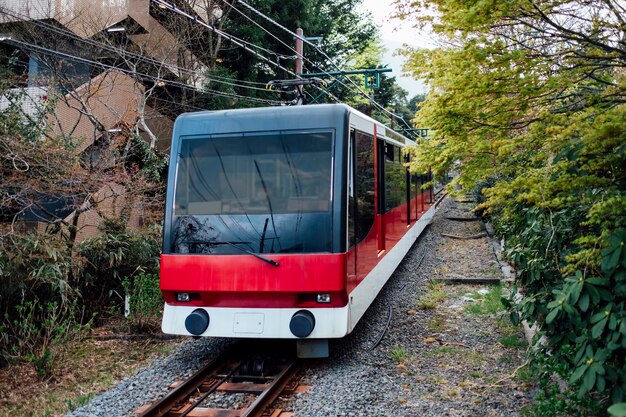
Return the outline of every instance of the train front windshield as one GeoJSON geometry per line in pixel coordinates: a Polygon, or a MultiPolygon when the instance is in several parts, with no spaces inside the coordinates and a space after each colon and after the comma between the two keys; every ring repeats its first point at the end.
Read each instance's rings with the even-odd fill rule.
{"type": "Polygon", "coordinates": [[[296,253],[331,252],[332,234],[332,182],[333,134],[327,131],[310,131],[306,132],[280,132],[226,136],[182,138],[176,177],[170,248],[172,253],[209,254],[240,254],[247,251],[255,253],[296,253]]]}

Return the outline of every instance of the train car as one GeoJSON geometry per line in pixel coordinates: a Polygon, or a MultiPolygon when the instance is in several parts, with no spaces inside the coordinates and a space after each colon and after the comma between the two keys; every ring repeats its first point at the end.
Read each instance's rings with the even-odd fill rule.
{"type": "Polygon", "coordinates": [[[341,104],[318,105],[215,111],[184,114],[177,118],[174,126],[164,224],[163,248],[160,266],[160,285],[165,302],[162,330],[167,334],[239,338],[298,339],[298,354],[303,357],[319,357],[328,355],[328,339],[344,337],[352,331],[416,239],[430,221],[435,209],[433,189],[422,190],[421,185],[429,178],[408,174],[402,149],[413,142],[356,110],[341,104]]]}

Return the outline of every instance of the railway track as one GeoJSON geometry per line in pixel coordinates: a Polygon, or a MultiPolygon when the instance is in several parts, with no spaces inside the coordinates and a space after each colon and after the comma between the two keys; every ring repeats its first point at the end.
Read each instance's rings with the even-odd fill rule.
{"type": "Polygon", "coordinates": [[[138,417],[286,417],[294,415],[280,410],[268,410],[269,406],[283,393],[292,393],[299,387],[294,379],[302,364],[297,358],[280,350],[271,352],[270,347],[265,346],[260,350],[256,346],[253,354],[249,353],[252,349],[248,343],[240,343],[203,367],[186,380],[178,384],[164,397],[135,411],[138,417]],[[231,402],[231,408],[218,407],[217,405],[231,402]],[[230,401],[224,397],[232,397],[230,401]]]}

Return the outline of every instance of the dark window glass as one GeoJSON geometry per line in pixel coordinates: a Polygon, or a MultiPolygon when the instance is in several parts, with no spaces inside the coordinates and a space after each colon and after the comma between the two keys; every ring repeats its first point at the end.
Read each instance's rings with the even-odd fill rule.
{"type": "Polygon", "coordinates": [[[413,199],[417,196],[416,195],[419,185],[419,180],[417,175],[413,174],[412,174],[410,178],[411,182],[410,187],[410,198],[413,199]]]}
{"type": "Polygon", "coordinates": [[[402,162],[398,158],[399,153],[398,148],[390,144],[385,144],[385,165],[384,169],[385,187],[385,213],[405,203],[406,201],[406,170],[402,162]],[[388,156],[395,157],[394,160],[388,156]]]}
{"type": "Polygon", "coordinates": [[[360,132],[356,132],[355,139],[355,184],[356,206],[356,222],[355,227],[356,239],[356,243],[360,242],[368,235],[374,224],[375,212],[375,197],[374,188],[375,184],[374,171],[374,141],[372,136],[360,132]]]}
{"type": "Polygon", "coordinates": [[[332,249],[332,218],[331,203],[333,136],[331,132],[314,131],[310,132],[278,132],[261,135],[255,135],[185,139],[181,142],[175,188],[172,245],[172,251],[176,253],[223,254],[239,254],[249,251],[256,253],[283,253],[328,252],[332,249]]]}
{"type": "Polygon", "coordinates": [[[176,215],[199,215],[255,213],[293,213],[329,211],[331,184],[331,133],[319,133],[277,134],[272,135],[183,140],[180,153],[174,211],[176,215]]]}
{"type": "Polygon", "coordinates": [[[397,148],[392,145],[384,143],[385,154],[385,158],[386,162],[393,162],[397,160],[397,148]]]}

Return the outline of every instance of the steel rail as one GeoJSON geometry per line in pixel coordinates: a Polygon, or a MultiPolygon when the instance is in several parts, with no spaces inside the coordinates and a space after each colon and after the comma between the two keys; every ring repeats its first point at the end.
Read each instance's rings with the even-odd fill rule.
{"type": "Polygon", "coordinates": [[[257,394],[255,400],[246,408],[242,410],[222,410],[226,412],[236,413],[241,417],[261,417],[268,406],[278,398],[300,367],[300,363],[295,357],[281,364],[276,375],[247,376],[241,375],[236,375],[249,355],[243,353],[241,346],[235,346],[196,372],[190,377],[162,398],[153,403],[147,409],[135,412],[140,417],[166,417],[172,415],[180,417],[194,415],[198,412],[203,413],[209,410],[198,408],[213,392],[225,390],[219,387],[231,385],[226,390],[232,392],[244,392],[257,394]],[[227,383],[232,377],[241,378],[249,378],[255,380],[266,380],[259,390],[259,384],[251,384],[250,388],[233,387],[241,384],[227,383]],[[190,399],[196,393],[202,394],[192,401],[190,399]],[[207,391],[203,392],[208,381],[211,381],[207,391]],[[204,389],[200,388],[205,385],[204,389]]]}
{"type": "Polygon", "coordinates": [[[207,377],[213,375],[220,370],[231,356],[231,354],[226,354],[215,359],[200,369],[189,378],[162,398],[153,403],[150,407],[138,414],[139,417],[164,417],[175,405],[189,396],[200,387],[207,377]]]}
{"type": "Polygon", "coordinates": [[[253,403],[242,413],[240,417],[261,417],[266,407],[270,405],[280,394],[291,379],[296,373],[299,368],[299,361],[294,360],[286,366],[274,379],[263,393],[259,395],[253,403]]]}

